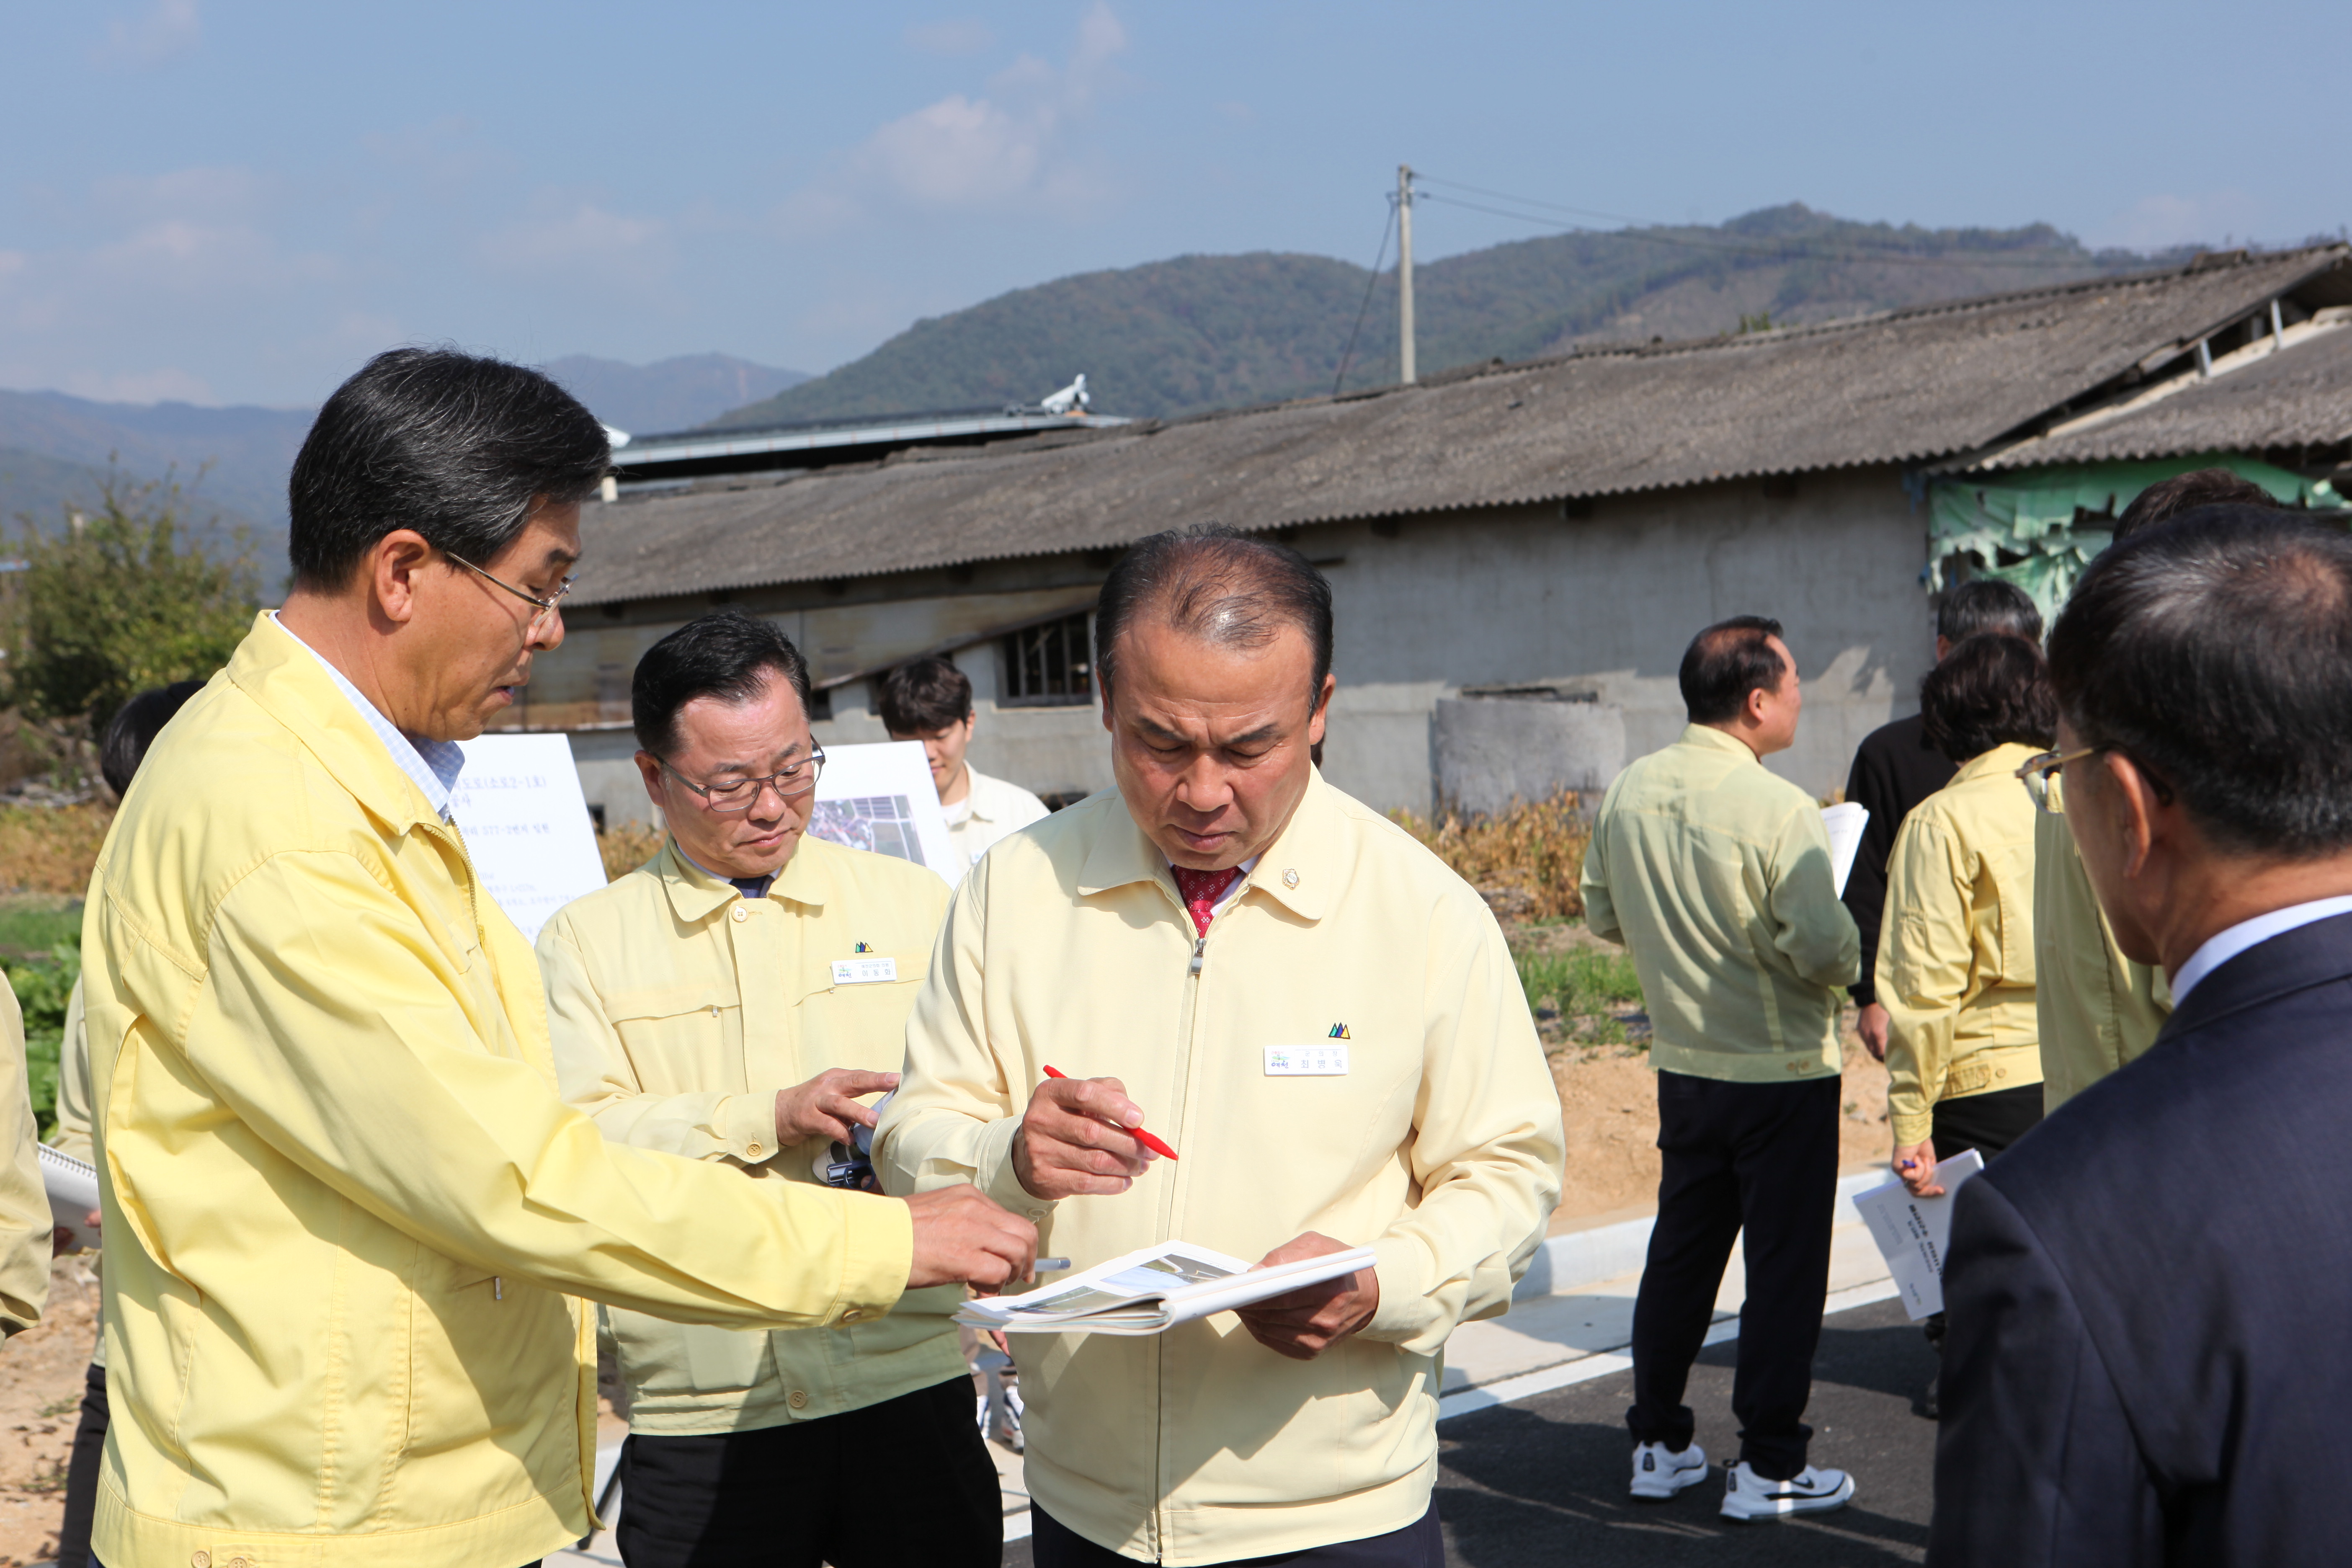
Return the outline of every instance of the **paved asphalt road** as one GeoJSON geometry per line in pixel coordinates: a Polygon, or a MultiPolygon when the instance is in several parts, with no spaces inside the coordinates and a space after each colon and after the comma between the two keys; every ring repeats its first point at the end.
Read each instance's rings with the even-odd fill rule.
{"type": "MultiPolygon", "coordinates": [[[[1857,1498],[1843,1510],[1783,1523],[1740,1525],[1719,1518],[1717,1486],[1705,1483],[1664,1504],[1635,1504],[1625,1495],[1630,1465],[1622,1416],[1630,1399],[1630,1373],[1618,1373],[1443,1424],[1439,1501],[1450,1568],[1680,1568],[1722,1564],[1849,1568],[1922,1562],[1932,1500],[1933,1425],[1916,1414],[1916,1398],[1934,1369],[1933,1355],[1895,1302],[1888,1301],[1832,1316],[1823,1326],[1811,1409],[1813,1462],[1847,1468],[1856,1477],[1857,1498]]],[[[1689,1401],[1698,1416],[1698,1439],[1714,1458],[1737,1452],[1736,1426],[1729,1408],[1735,1343],[1707,1349],[1694,1372],[1689,1401]]],[[[1007,1545],[1006,1568],[1032,1568],[1028,1541],[1007,1545]]]]}

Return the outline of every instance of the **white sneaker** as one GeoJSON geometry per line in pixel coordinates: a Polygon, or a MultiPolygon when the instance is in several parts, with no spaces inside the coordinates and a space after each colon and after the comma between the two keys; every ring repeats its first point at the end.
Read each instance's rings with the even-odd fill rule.
{"type": "Polygon", "coordinates": [[[1719,1512],[1726,1518],[1747,1521],[1766,1520],[1841,1508],[1854,1495],[1853,1478],[1843,1471],[1809,1467],[1798,1476],[1786,1480],[1769,1480],[1758,1476],[1745,1461],[1727,1469],[1727,1487],[1719,1512]]]}
{"type": "Polygon", "coordinates": [[[1705,1479],[1709,1470],[1705,1452],[1696,1442],[1678,1453],[1669,1450],[1662,1441],[1639,1445],[1633,1449],[1631,1495],[1636,1500],[1664,1500],[1705,1479]]]}

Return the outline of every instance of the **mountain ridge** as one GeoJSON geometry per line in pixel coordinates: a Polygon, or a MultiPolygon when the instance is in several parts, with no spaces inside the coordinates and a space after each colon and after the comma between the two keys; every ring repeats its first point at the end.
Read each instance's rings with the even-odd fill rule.
{"type": "MultiPolygon", "coordinates": [[[[944,316],[923,319],[858,360],[711,421],[719,428],[1034,400],[1085,371],[1099,413],[1165,417],[1393,382],[1397,369],[1396,279],[1342,261],[1302,253],[1256,252],[1234,256],[1190,255],[1129,268],[1087,272],[1007,292],[944,316]]],[[[2194,247],[2156,254],[2091,249],[2049,225],[1937,229],[1846,220],[1791,202],[1712,225],[1578,232],[1512,241],[1445,258],[1416,268],[1417,362],[1423,374],[1495,359],[1519,361],[1586,344],[1708,336],[1756,324],[1818,321],[2187,260],[2194,247]]]]}

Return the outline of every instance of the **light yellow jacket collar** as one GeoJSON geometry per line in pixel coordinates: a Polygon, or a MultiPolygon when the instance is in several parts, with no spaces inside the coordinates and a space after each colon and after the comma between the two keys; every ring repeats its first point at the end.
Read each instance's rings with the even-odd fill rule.
{"type": "Polygon", "coordinates": [[[1755,765],[1761,766],[1761,761],[1745,742],[1715,726],[1693,722],[1687,724],[1678,740],[1678,743],[1688,744],[1727,752],[1755,765]]]}
{"type": "Polygon", "coordinates": [[[226,668],[226,676],[317,757],[321,766],[371,814],[402,834],[420,825],[441,828],[441,816],[333,684],[317,657],[265,611],[257,616],[253,632],[240,643],[226,668]]]}
{"type": "MultiPolygon", "coordinates": [[[[664,884],[673,909],[682,921],[695,924],[742,896],[731,882],[712,875],[683,855],[674,838],[669,838],[653,871],[664,884]]],[[[802,855],[797,848],[771,885],[766,895],[820,910],[835,891],[833,879],[815,856],[802,855]]]]}
{"type": "MultiPolygon", "coordinates": [[[[1263,892],[1305,921],[1321,921],[1346,874],[1348,858],[1339,839],[1340,825],[1332,792],[1317,769],[1291,817],[1263,853],[1244,891],[1263,892]]],[[[1130,811],[1101,834],[1090,847],[1078,879],[1078,895],[1086,898],[1139,882],[1157,882],[1180,910],[1183,908],[1164,854],[1135,823],[1130,811]]]]}
{"type": "Polygon", "coordinates": [[[2043,748],[2018,742],[2002,742],[1959,766],[1948,788],[1968,784],[1995,774],[2014,775],[2016,769],[2043,748]]]}

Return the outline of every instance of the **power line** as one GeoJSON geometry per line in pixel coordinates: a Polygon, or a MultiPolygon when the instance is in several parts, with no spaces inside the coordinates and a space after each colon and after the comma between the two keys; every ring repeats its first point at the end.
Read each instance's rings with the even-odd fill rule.
{"type": "Polygon", "coordinates": [[[2053,258],[2003,258],[1973,252],[1954,257],[1927,257],[1915,253],[1799,241],[1770,243],[1707,240],[1658,232],[1671,226],[1614,214],[1599,213],[1487,191],[1452,181],[1432,180],[1416,173],[1416,179],[1522,205],[1607,219],[1637,226],[1608,231],[1427,192],[1425,199],[1562,232],[1592,234],[1683,248],[1759,256],[1788,260],[1816,259],[1885,265],[1933,267],[1969,266],[2032,269],[2081,269],[2096,266],[2095,261],[2053,258]]]}
{"type": "Polygon", "coordinates": [[[1339,395],[1345,374],[1349,364],[1374,288],[1377,283],[1397,214],[1395,196],[1391,195],[1381,242],[1353,328],[1335,380],[1332,396],[1339,395]]]}

